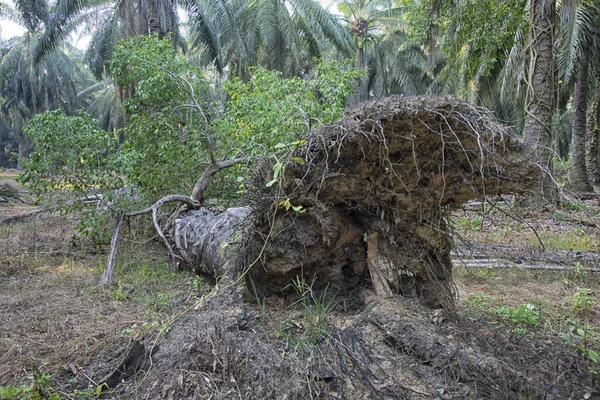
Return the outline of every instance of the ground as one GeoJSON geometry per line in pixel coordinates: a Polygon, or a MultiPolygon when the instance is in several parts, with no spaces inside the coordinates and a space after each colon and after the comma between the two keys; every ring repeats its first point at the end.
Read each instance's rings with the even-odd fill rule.
{"type": "MultiPolygon", "coordinates": [[[[186,271],[173,273],[163,248],[142,233],[131,234],[118,250],[118,284],[105,290],[96,286],[106,260],[107,246],[92,243],[76,234],[72,219],[44,213],[0,226],[0,398],[95,398],[100,389],[104,398],[204,398],[209,392],[220,398],[283,398],[365,398],[541,398],[593,398],[599,398],[600,306],[600,276],[595,269],[600,267],[600,209],[596,199],[586,203],[577,202],[535,213],[524,213],[506,204],[471,206],[452,217],[458,251],[455,261],[455,278],[458,295],[456,312],[428,310],[415,299],[377,299],[367,286],[354,293],[313,293],[310,282],[295,281],[296,296],[249,299],[233,295],[226,299],[213,290],[215,283],[186,271]],[[99,384],[120,365],[134,342],[157,348],[157,362],[111,392],[99,384]],[[253,367],[252,380],[240,364],[237,359],[253,367]],[[270,385],[288,377],[285,390],[270,385]],[[346,376],[340,373],[350,363],[346,376]]],[[[21,203],[0,203],[0,219],[36,209],[21,203]]],[[[16,185],[13,175],[1,175],[0,182],[16,185]]]]}

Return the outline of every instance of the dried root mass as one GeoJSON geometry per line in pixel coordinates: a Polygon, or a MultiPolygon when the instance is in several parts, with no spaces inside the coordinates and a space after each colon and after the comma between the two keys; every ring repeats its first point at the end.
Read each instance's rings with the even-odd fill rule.
{"type": "MultiPolygon", "coordinates": [[[[385,278],[383,286],[376,287],[379,293],[387,293],[386,284],[396,293],[422,297],[435,306],[452,304],[453,293],[451,281],[452,267],[450,259],[451,242],[446,221],[449,212],[474,198],[505,193],[519,193],[529,190],[538,174],[537,167],[527,159],[529,152],[507,127],[497,123],[488,113],[452,97],[423,97],[411,98],[398,96],[373,101],[348,111],[340,121],[309,133],[305,145],[295,150],[284,167],[279,185],[265,186],[273,177],[273,164],[266,162],[258,169],[255,180],[254,200],[243,230],[226,223],[228,234],[219,238],[221,244],[235,241],[239,246],[228,246],[225,258],[209,269],[216,276],[231,275],[235,278],[254,260],[259,261],[249,270],[248,279],[264,294],[279,293],[298,275],[340,288],[349,288],[363,283],[374,273],[368,262],[368,247],[385,278]],[[303,208],[303,212],[283,209],[285,204],[303,208]],[[231,260],[244,264],[231,266],[231,260]]],[[[205,232],[214,232],[216,225],[207,223],[203,216],[182,218],[176,237],[180,252],[201,255],[198,245],[205,232]]],[[[191,264],[202,262],[202,257],[196,257],[191,264]]]]}

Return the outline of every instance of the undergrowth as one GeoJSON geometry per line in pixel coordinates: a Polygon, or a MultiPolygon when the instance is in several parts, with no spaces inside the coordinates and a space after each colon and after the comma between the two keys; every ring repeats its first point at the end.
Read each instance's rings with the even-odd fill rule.
{"type": "MultiPolygon", "coordinates": [[[[503,291],[499,288],[491,289],[494,295],[480,291],[471,292],[461,300],[460,314],[468,318],[486,321],[490,324],[506,328],[511,333],[521,335],[528,335],[532,337],[550,335],[555,335],[563,339],[565,343],[573,347],[584,357],[594,363],[593,372],[597,373],[600,369],[600,355],[600,328],[597,317],[598,299],[595,291],[588,288],[578,287],[573,288],[572,283],[567,280],[563,280],[564,289],[568,290],[570,294],[562,298],[545,298],[539,296],[520,303],[510,298],[498,296],[503,291]]],[[[517,300],[527,300],[526,294],[517,300]]]]}
{"type": "MultiPolygon", "coordinates": [[[[72,220],[42,214],[37,217],[17,223],[0,225],[0,284],[10,290],[11,299],[0,314],[0,324],[22,340],[41,344],[34,346],[25,346],[23,353],[15,353],[9,341],[6,348],[0,340],[0,399],[95,399],[97,386],[80,374],[74,375],[73,368],[95,364],[101,369],[110,367],[110,360],[104,357],[122,348],[131,340],[149,340],[168,330],[174,316],[182,312],[197,300],[207,288],[202,278],[185,271],[173,273],[161,245],[136,237],[130,237],[120,245],[118,257],[118,282],[109,288],[98,288],[97,283],[106,261],[106,246],[97,244],[74,234],[72,220]],[[8,304],[24,304],[25,310],[10,309],[8,304]]],[[[96,380],[102,377],[90,375],[90,379],[96,380]]]]}

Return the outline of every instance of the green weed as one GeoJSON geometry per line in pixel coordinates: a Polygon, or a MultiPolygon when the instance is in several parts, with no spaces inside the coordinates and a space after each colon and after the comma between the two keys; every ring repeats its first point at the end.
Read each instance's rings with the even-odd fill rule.
{"type": "Polygon", "coordinates": [[[567,299],[567,302],[569,306],[571,311],[575,314],[579,314],[592,309],[596,303],[596,296],[594,292],[589,289],[585,288],[579,288],[572,296],[567,299]]]}
{"type": "Polygon", "coordinates": [[[470,293],[467,298],[463,300],[463,313],[471,317],[486,319],[486,320],[499,322],[501,325],[505,325],[513,328],[513,331],[522,333],[531,328],[539,326],[542,322],[540,310],[541,306],[529,303],[516,306],[497,305],[497,299],[482,292],[470,293]]]}
{"type": "Polygon", "coordinates": [[[0,386],[0,399],[7,400],[36,400],[40,399],[51,400],[60,400],[60,396],[50,384],[52,376],[41,371],[37,368],[35,368],[32,375],[29,378],[31,384],[14,387],[10,386],[0,386]]]}
{"type": "Polygon", "coordinates": [[[316,291],[314,288],[314,280],[310,283],[306,282],[303,278],[298,277],[291,284],[299,298],[288,307],[288,311],[286,315],[285,327],[277,333],[286,340],[288,347],[293,344],[293,347],[310,347],[320,341],[328,333],[328,325],[327,316],[335,304],[335,296],[329,298],[328,293],[328,286],[324,290],[316,291]]]}

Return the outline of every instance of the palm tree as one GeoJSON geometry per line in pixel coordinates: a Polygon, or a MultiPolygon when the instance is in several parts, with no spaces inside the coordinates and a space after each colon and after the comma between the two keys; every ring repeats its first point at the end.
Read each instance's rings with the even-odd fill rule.
{"type": "Polygon", "coordinates": [[[394,2],[387,0],[346,0],[339,3],[338,8],[341,13],[358,50],[358,68],[363,69],[366,73],[357,91],[356,100],[363,100],[369,97],[376,97],[399,93],[411,95],[424,94],[432,80],[432,75],[427,55],[423,49],[422,44],[409,38],[410,28],[404,17],[404,8],[396,7],[394,2]]]}
{"type": "Polygon", "coordinates": [[[97,79],[101,80],[104,74],[106,65],[111,56],[115,44],[118,40],[137,35],[157,34],[161,38],[170,33],[174,43],[180,43],[184,41],[179,34],[179,24],[175,0],[123,0],[119,1],[103,0],[57,0],[48,19],[45,31],[36,50],[36,61],[40,60],[55,47],[60,45],[69,34],[84,25],[84,31],[92,35],[89,47],[86,53],[86,60],[97,79]]]}
{"type": "Polygon", "coordinates": [[[554,87],[554,66],[553,53],[554,29],[556,0],[530,0],[529,11],[530,20],[528,38],[528,82],[525,97],[525,114],[523,134],[524,141],[532,150],[532,156],[543,171],[541,182],[541,190],[533,201],[546,200],[553,200],[554,194],[553,185],[549,183],[552,157],[551,152],[552,124],[554,105],[553,101],[554,87]]]}
{"type": "Polygon", "coordinates": [[[591,104],[588,108],[587,125],[587,130],[588,134],[586,147],[587,153],[587,165],[590,179],[590,183],[596,186],[600,186],[600,102],[600,78],[596,78],[594,94],[591,104]]]}
{"type": "Polygon", "coordinates": [[[348,54],[352,51],[353,45],[351,38],[334,16],[327,11],[315,0],[292,0],[284,2],[280,0],[198,0],[188,5],[192,43],[192,48],[203,50],[212,64],[222,73],[226,68],[230,74],[246,77],[250,66],[262,66],[272,70],[278,70],[289,76],[296,75],[308,67],[312,62],[312,58],[320,58],[330,45],[348,54]]]}
{"type": "Polygon", "coordinates": [[[569,185],[573,190],[581,192],[591,192],[593,188],[589,181],[586,163],[586,125],[589,92],[590,76],[600,73],[600,69],[597,65],[600,58],[600,7],[598,3],[574,1],[569,2],[565,1],[561,4],[559,16],[560,21],[557,42],[559,53],[557,64],[557,72],[558,78],[562,83],[559,93],[562,102],[559,101],[559,107],[564,106],[565,99],[569,99],[573,93],[573,110],[570,167],[568,173],[569,185]]]}
{"type": "Polygon", "coordinates": [[[19,149],[18,168],[22,168],[22,160],[28,155],[30,148],[29,138],[21,129],[27,120],[36,114],[48,110],[60,108],[73,113],[79,105],[77,96],[78,82],[85,81],[86,76],[75,62],[71,59],[66,51],[67,47],[53,49],[41,62],[36,62],[35,56],[43,30],[44,24],[50,14],[46,2],[32,1],[16,1],[17,12],[20,21],[27,31],[23,36],[11,39],[0,49],[0,82],[1,116],[4,121],[18,137],[19,149]]]}
{"type": "Polygon", "coordinates": [[[1,119],[0,122],[0,167],[4,167],[8,166],[8,162],[6,152],[6,148],[8,144],[9,137],[10,131],[8,127],[4,123],[1,119]]]}

